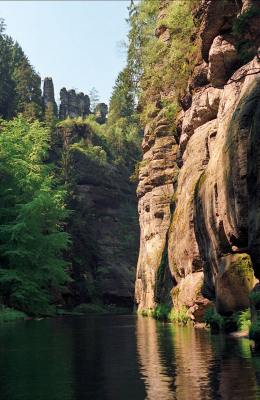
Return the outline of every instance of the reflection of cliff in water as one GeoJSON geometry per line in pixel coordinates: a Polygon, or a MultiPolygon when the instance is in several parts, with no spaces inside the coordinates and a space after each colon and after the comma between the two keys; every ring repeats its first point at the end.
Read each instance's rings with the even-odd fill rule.
{"type": "Polygon", "coordinates": [[[251,353],[250,344],[247,339],[234,339],[224,335],[213,335],[208,331],[191,327],[181,327],[173,325],[163,325],[151,319],[139,317],[137,323],[137,348],[147,395],[146,399],[153,400],[166,400],[170,399],[185,400],[202,400],[220,399],[224,400],[237,399],[258,399],[259,388],[254,360],[251,353]]]}
{"type": "MultiPolygon", "coordinates": [[[[141,371],[144,380],[147,393],[147,399],[154,400],[161,399],[165,400],[172,399],[172,394],[171,390],[174,379],[174,370],[172,376],[168,376],[167,367],[162,361],[162,354],[160,354],[159,343],[159,335],[156,321],[150,318],[144,318],[140,317],[137,321],[137,348],[139,356],[139,360],[141,365],[141,371]]],[[[172,353],[172,349],[169,347],[169,353],[172,353]]]]}

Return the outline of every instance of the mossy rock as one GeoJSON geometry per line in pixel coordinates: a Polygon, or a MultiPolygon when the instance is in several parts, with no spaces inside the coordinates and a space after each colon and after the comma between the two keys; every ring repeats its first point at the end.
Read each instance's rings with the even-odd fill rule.
{"type": "Polygon", "coordinates": [[[215,289],[216,293],[216,306],[217,312],[224,315],[236,311],[244,310],[248,308],[250,304],[249,298],[248,296],[253,288],[254,284],[254,275],[252,262],[250,256],[247,254],[243,254],[235,253],[219,259],[219,271],[217,276],[215,289]]]}

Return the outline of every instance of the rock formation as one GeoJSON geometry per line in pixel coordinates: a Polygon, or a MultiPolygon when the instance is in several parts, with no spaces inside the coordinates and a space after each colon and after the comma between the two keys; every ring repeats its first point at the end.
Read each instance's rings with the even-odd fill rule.
{"type": "MultiPolygon", "coordinates": [[[[200,12],[203,16],[197,40],[198,48],[202,56],[198,61],[188,83],[186,94],[179,98],[182,109],[176,121],[176,133],[172,136],[170,123],[164,118],[165,108],[151,115],[153,119],[146,125],[143,143],[144,156],[140,168],[138,188],[141,240],[136,282],[135,299],[139,311],[153,309],[157,303],[167,302],[177,309],[187,306],[190,317],[200,320],[204,308],[208,306],[209,300],[216,299],[216,309],[223,314],[228,314],[233,310],[241,310],[249,306],[248,296],[260,275],[260,255],[259,190],[260,172],[259,168],[260,146],[259,140],[260,96],[260,63],[257,55],[245,64],[239,56],[236,44],[241,38],[231,35],[232,24],[239,12],[247,12],[247,8],[237,1],[219,1],[210,0],[200,3],[200,12]]],[[[150,102],[170,95],[170,91],[164,87],[159,87],[150,102]]],[[[167,28],[157,30],[158,40],[171,40],[171,32],[167,28]]],[[[250,40],[255,48],[260,45],[256,27],[250,40]]],[[[159,17],[167,13],[167,2],[162,2],[159,17]]],[[[173,90],[174,82],[168,85],[173,90]]],[[[247,40],[246,33],[242,39],[247,40]]],[[[257,25],[253,20],[252,27],[257,25]]]]}
{"type": "Polygon", "coordinates": [[[123,164],[116,164],[111,161],[102,161],[102,155],[106,155],[105,151],[100,145],[100,138],[87,123],[70,120],[64,124],[62,121],[58,126],[56,140],[52,150],[53,160],[60,165],[64,165],[64,156],[68,163],[64,166],[67,168],[70,191],[73,195],[69,200],[68,208],[74,210],[68,222],[68,231],[72,237],[72,249],[68,255],[68,260],[71,264],[71,276],[75,280],[62,294],[67,306],[98,300],[102,300],[106,304],[133,307],[135,275],[139,244],[139,232],[137,206],[137,200],[135,194],[136,185],[128,180],[132,170],[123,164]],[[90,147],[92,153],[83,152],[77,144],[85,142],[85,148],[90,147]],[[67,150],[70,149],[70,158],[66,158],[67,150]],[[93,151],[98,152],[98,158],[93,156],[93,151]]]}
{"type": "Polygon", "coordinates": [[[43,94],[43,99],[44,107],[46,108],[49,102],[52,105],[53,111],[56,117],[57,115],[57,105],[55,101],[54,91],[54,87],[53,82],[51,77],[47,77],[44,79],[43,94]]]}
{"type": "Polygon", "coordinates": [[[100,103],[96,106],[95,111],[96,121],[100,124],[104,124],[106,121],[106,117],[108,113],[108,106],[104,103],[100,103]]]}
{"type": "Polygon", "coordinates": [[[74,89],[69,90],[67,91],[65,87],[60,90],[60,101],[59,118],[62,120],[66,119],[67,117],[74,118],[82,117],[83,118],[90,114],[91,114],[89,107],[90,107],[90,100],[88,95],[83,95],[85,94],[81,92],[77,94],[74,89]]]}

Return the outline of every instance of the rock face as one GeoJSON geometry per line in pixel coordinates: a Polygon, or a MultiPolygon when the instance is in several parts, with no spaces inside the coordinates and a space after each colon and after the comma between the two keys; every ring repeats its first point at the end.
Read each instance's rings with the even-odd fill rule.
{"type": "Polygon", "coordinates": [[[43,94],[43,99],[44,107],[46,108],[49,102],[52,105],[53,111],[56,117],[57,115],[57,105],[55,101],[54,91],[54,87],[52,79],[53,78],[47,77],[44,79],[43,94]]]}
{"type": "Polygon", "coordinates": [[[62,294],[68,306],[102,299],[105,304],[113,304],[124,306],[133,307],[134,285],[139,243],[139,232],[137,206],[137,200],[135,195],[136,185],[130,182],[131,169],[123,164],[118,166],[111,162],[103,161],[99,162],[103,151],[100,145],[100,138],[86,122],[71,120],[63,124],[62,121],[58,126],[56,143],[52,150],[52,158],[61,165],[66,150],[70,149],[70,156],[68,160],[70,191],[74,195],[68,201],[68,208],[74,211],[68,222],[68,231],[72,238],[72,249],[67,258],[71,263],[71,276],[75,281],[62,294]],[[98,157],[94,158],[85,151],[81,151],[77,145],[82,143],[100,152],[98,157]]]}
{"type": "Polygon", "coordinates": [[[85,94],[81,92],[77,94],[74,89],[69,90],[67,91],[65,87],[60,90],[60,103],[59,117],[62,121],[68,117],[72,118],[85,117],[91,113],[89,108],[90,106],[90,100],[88,95],[83,95],[85,94]]]}
{"type": "MultiPolygon", "coordinates": [[[[179,139],[169,134],[171,130],[168,122],[159,117],[163,110],[150,116],[154,119],[146,126],[143,142],[144,155],[140,170],[138,188],[141,241],[137,273],[135,299],[139,311],[151,309],[158,303],[167,302],[177,309],[187,306],[190,317],[200,320],[204,309],[209,305],[211,299],[216,299],[216,308],[222,314],[229,314],[234,310],[242,310],[249,306],[248,295],[256,282],[254,276],[260,279],[260,162],[259,122],[260,118],[260,63],[257,56],[243,66],[236,44],[241,38],[231,34],[232,23],[242,7],[241,3],[234,1],[210,1],[202,1],[203,16],[199,33],[200,49],[204,61],[197,65],[187,85],[187,91],[180,99],[183,110],[178,119],[177,130],[180,134],[179,139]],[[159,130],[150,128],[159,125],[159,130]]],[[[158,40],[167,34],[167,28],[157,31],[158,40]]],[[[164,94],[164,87],[157,89],[161,98],[164,94]]],[[[247,10],[244,3],[242,13],[247,10]]],[[[246,34],[241,39],[248,40],[246,34]]]]}
{"type": "Polygon", "coordinates": [[[99,124],[104,124],[106,121],[106,119],[108,111],[108,106],[104,103],[100,103],[96,106],[95,110],[96,120],[99,124]]]}

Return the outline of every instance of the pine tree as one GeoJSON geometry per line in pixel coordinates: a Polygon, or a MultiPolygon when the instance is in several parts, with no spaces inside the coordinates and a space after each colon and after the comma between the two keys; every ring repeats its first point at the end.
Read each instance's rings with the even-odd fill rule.
{"type": "Polygon", "coordinates": [[[97,90],[96,90],[94,86],[89,93],[90,103],[90,108],[91,112],[95,113],[94,112],[97,105],[100,101],[99,94],[97,90]]]}
{"type": "Polygon", "coordinates": [[[4,119],[9,118],[13,116],[13,106],[12,108],[14,90],[15,84],[12,78],[12,56],[13,40],[8,36],[4,33],[5,27],[4,20],[0,18],[0,114],[4,119]]]}
{"type": "Polygon", "coordinates": [[[69,213],[65,208],[64,204],[66,193],[63,189],[55,187],[55,183],[50,173],[50,168],[44,161],[47,155],[49,136],[40,125],[38,121],[30,124],[20,117],[9,122],[2,122],[0,133],[0,250],[1,257],[0,276],[0,292],[8,304],[32,313],[45,312],[49,309],[49,301],[48,290],[51,285],[58,289],[62,283],[70,280],[66,272],[66,264],[62,259],[62,250],[66,249],[69,243],[69,236],[64,231],[64,222],[69,213]]]}

